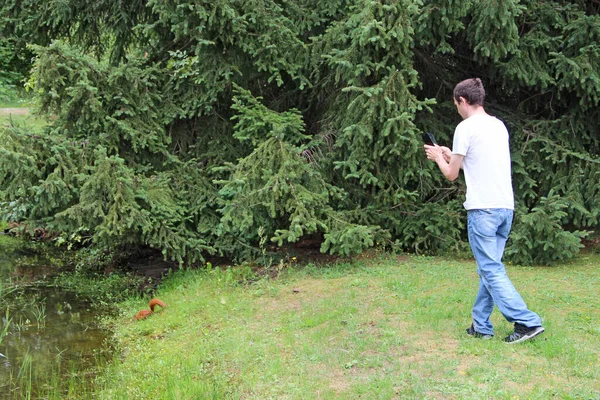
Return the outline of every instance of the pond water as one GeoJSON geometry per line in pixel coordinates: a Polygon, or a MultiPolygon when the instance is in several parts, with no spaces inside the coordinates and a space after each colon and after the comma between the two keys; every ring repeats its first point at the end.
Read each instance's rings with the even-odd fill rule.
{"type": "Polygon", "coordinates": [[[61,393],[73,389],[74,385],[92,390],[91,382],[111,352],[106,343],[109,332],[99,326],[99,310],[72,292],[49,286],[49,277],[61,267],[57,263],[60,258],[50,257],[46,250],[19,247],[16,239],[0,235],[0,399],[35,398],[61,398],[61,393]]]}

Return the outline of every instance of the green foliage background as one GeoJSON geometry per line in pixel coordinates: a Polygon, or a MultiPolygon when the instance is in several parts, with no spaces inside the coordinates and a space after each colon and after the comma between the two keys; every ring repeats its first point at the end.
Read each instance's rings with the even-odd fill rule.
{"type": "Polygon", "coordinates": [[[598,132],[600,85],[600,3],[583,1],[499,0],[468,1],[372,0],[269,0],[163,1],[68,0],[57,2],[6,0],[1,3],[1,52],[34,51],[35,60],[31,74],[20,63],[11,66],[13,72],[29,76],[29,85],[35,90],[39,113],[52,118],[44,133],[32,135],[25,126],[3,129],[0,162],[2,213],[7,219],[60,232],[60,242],[92,244],[108,250],[148,246],[181,263],[199,262],[210,252],[243,259],[263,254],[268,245],[283,246],[308,237],[320,239],[322,251],[349,256],[376,245],[394,245],[409,251],[441,253],[461,249],[466,241],[463,209],[464,183],[448,183],[424,155],[420,138],[423,131],[433,131],[441,143],[451,146],[453,129],[460,120],[450,97],[455,83],[469,77],[481,77],[487,89],[486,110],[504,120],[510,130],[517,212],[507,255],[520,264],[549,263],[574,256],[587,232],[599,227],[600,139],[598,132]]]}

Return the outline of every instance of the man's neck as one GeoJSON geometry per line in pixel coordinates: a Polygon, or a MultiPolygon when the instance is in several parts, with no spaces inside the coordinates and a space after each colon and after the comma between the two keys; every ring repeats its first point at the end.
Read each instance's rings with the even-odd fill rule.
{"type": "Polygon", "coordinates": [[[485,110],[483,106],[477,105],[475,106],[469,106],[466,108],[466,112],[465,119],[472,117],[470,116],[479,115],[488,115],[485,110]]]}

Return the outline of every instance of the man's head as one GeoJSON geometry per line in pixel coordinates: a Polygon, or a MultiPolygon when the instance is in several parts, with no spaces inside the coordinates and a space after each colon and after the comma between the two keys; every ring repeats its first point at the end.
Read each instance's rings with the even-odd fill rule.
{"type": "Polygon", "coordinates": [[[457,84],[454,89],[453,96],[455,101],[459,103],[461,102],[461,96],[470,106],[483,106],[485,98],[485,90],[481,81],[479,78],[472,78],[461,81],[457,84]]]}
{"type": "Polygon", "coordinates": [[[475,112],[482,111],[485,97],[485,91],[482,83],[479,78],[470,78],[472,79],[467,79],[460,82],[455,86],[453,94],[454,102],[457,108],[457,110],[463,119],[467,118],[475,112]]]}

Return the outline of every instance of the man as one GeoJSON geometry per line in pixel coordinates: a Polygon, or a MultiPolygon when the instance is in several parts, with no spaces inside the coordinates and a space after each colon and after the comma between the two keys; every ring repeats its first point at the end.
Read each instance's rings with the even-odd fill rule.
{"type": "Polygon", "coordinates": [[[429,160],[435,161],[445,177],[452,181],[458,177],[461,167],[464,172],[467,189],[465,205],[467,212],[469,242],[477,264],[477,271],[480,278],[479,289],[472,311],[472,325],[466,330],[469,335],[486,339],[492,339],[494,332],[490,317],[495,304],[507,320],[514,324],[514,332],[504,339],[509,343],[518,343],[531,339],[544,332],[540,317],[529,309],[509,279],[502,261],[505,246],[512,223],[514,203],[511,175],[511,164],[508,132],[503,122],[487,114],[483,107],[485,95],[483,84],[478,77],[462,81],[456,85],[453,95],[456,107],[463,120],[455,129],[452,152],[448,147],[424,145],[429,160]]]}

